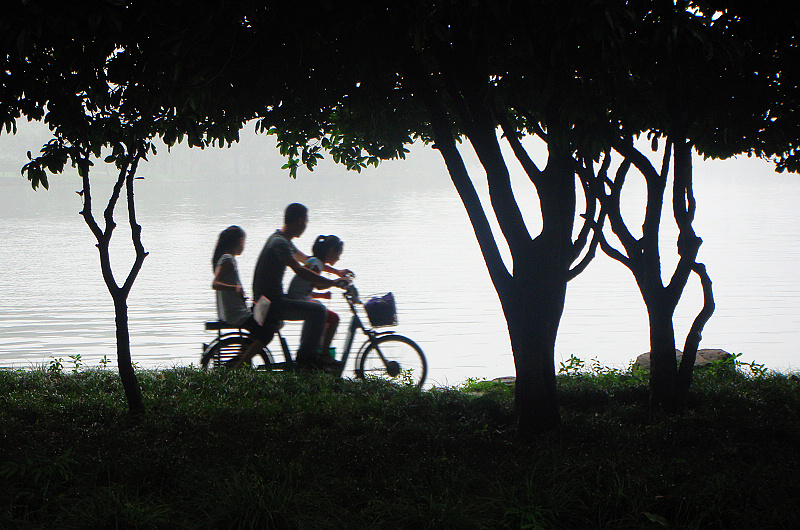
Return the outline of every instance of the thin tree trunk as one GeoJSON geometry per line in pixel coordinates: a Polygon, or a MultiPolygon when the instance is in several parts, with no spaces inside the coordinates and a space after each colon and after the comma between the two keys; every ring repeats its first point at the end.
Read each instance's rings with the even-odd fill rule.
{"type": "Polygon", "coordinates": [[[102,275],[114,302],[115,310],[115,329],[117,348],[118,369],[130,412],[137,414],[144,412],[144,406],[140,387],[132,365],[128,319],[127,297],[147,254],[141,243],[141,228],[136,221],[133,191],[133,181],[138,162],[142,155],[138,154],[129,158],[120,168],[119,175],[104,213],[105,229],[101,229],[94,217],[92,210],[92,196],[89,175],[89,165],[86,159],[79,167],[83,185],[82,194],[84,205],[81,214],[97,240],[102,275]],[[109,249],[111,238],[116,225],[112,216],[123,186],[126,186],[126,197],[133,244],[136,252],[136,257],[124,285],[119,287],[115,279],[111,265],[109,249]]]}
{"type": "Polygon", "coordinates": [[[118,290],[112,296],[114,300],[118,368],[129,409],[134,414],[144,413],[144,406],[140,387],[133,367],[131,353],[128,320],[128,310],[126,298],[122,292],[118,290]]]}
{"type": "Polygon", "coordinates": [[[684,139],[684,135],[677,135],[678,141],[668,137],[660,171],[656,170],[647,158],[634,147],[631,138],[614,146],[625,158],[615,179],[609,186],[612,192],[601,197],[607,210],[612,229],[625,249],[626,254],[619,252],[603,240],[601,244],[608,255],[622,263],[633,272],[647,308],[649,317],[651,366],[650,383],[652,404],[668,412],[677,412],[684,409],[702,329],[714,310],[711,282],[703,266],[695,261],[702,240],[696,236],[692,227],[695,205],[692,189],[691,144],[684,139]],[[674,217],[679,229],[678,246],[679,262],[667,286],[663,286],[659,242],[660,223],[670,163],[674,154],[674,167],[672,207],[674,217]],[[700,276],[704,294],[704,305],[694,322],[687,336],[679,374],[675,350],[676,344],[673,321],[674,312],[692,271],[700,276]],[[635,166],[646,179],[648,194],[642,237],[638,240],[630,233],[620,212],[620,192],[630,165],[635,166]]]}

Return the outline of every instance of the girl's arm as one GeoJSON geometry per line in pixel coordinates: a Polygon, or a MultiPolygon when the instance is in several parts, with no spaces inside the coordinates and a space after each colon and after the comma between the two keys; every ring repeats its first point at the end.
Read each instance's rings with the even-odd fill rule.
{"type": "Polygon", "coordinates": [[[223,261],[215,270],[215,275],[212,284],[212,290],[230,290],[238,292],[244,296],[244,293],[241,284],[230,284],[222,282],[220,278],[232,270],[233,265],[228,261],[223,261]]]}
{"type": "Polygon", "coordinates": [[[323,270],[330,273],[334,274],[340,277],[348,276],[349,275],[353,275],[352,271],[348,269],[338,269],[334,268],[327,264],[323,264],[323,270]]]}
{"type": "MultiPolygon", "coordinates": [[[[332,267],[326,263],[323,263],[322,271],[334,274],[340,277],[348,276],[354,274],[348,269],[337,269],[332,267]]],[[[305,254],[301,251],[297,250],[292,256],[299,262],[304,264],[307,263],[310,258],[305,254]]]]}

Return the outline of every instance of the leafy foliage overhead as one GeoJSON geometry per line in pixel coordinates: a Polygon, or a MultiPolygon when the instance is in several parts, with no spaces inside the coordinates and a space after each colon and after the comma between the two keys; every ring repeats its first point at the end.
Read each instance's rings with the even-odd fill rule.
{"type": "MultiPolygon", "coordinates": [[[[182,140],[193,146],[227,145],[237,140],[242,125],[256,118],[258,130],[275,134],[293,172],[301,163],[312,168],[324,150],[352,169],[405,154],[405,145],[417,138],[430,140],[430,125],[420,101],[419,78],[412,65],[421,62],[428,70],[450,73],[522,133],[555,132],[555,118],[566,123],[560,143],[593,158],[619,133],[665,132],[679,123],[701,153],[717,158],[743,152],[777,159],[779,169],[798,170],[797,69],[797,16],[745,1],[646,2],[617,0],[564,2],[546,0],[497,2],[448,0],[321,2],[310,7],[302,3],[248,0],[147,2],[138,0],[78,0],[70,3],[39,0],[6,2],[1,19],[0,124],[10,133],[19,118],[47,121],[56,138],[27,169],[34,186],[47,183],[45,174],[111,147],[113,160],[138,148],[137,140],[160,137],[169,145],[182,140]]],[[[455,123],[455,135],[463,132],[464,123],[455,123]]]]}

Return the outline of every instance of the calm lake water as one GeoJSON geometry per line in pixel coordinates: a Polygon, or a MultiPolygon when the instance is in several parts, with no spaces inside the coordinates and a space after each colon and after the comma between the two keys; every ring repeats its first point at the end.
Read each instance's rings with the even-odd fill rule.
{"type": "MultiPolygon", "coordinates": [[[[491,378],[515,373],[505,323],[464,209],[436,152],[424,147],[412,149],[408,161],[388,163],[357,176],[329,164],[293,180],[280,170],[281,160],[266,138],[245,136],[241,145],[226,150],[164,150],[141,168],[136,194],[145,247],[150,253],[129,297],[131,341],[134,359],[142,367],[183,366],[198,362],[202,343],[211,339],[202,322],[215,318],[210,258],[219,230],[237,223],[248,232],[247,246],[238,263],[248,292],[256,259],[266,237],[281,224],[283,207],[290,202],[304,202],[310,209],[309,228],[295,244],[308,253],[315,235],[333,233],[346,241],[341,265],[355,270],[362,294],[394,291],[400,312],[397,331],[418,341],[428,356],[431,383],[456,385],[468,377],[491,378]]],[[[27,149],[36,150],[36,142],[2,136],[0,142],[4,173],[0,178],[0,227],[4,264],[0,294],[0,366],[39,366],[59,357],[69,367],[69,356],[80,354],[84,364],[95,367],[104,356],[115,359],[113,305],[100,274],[95,242],[80,215],[79,181],[75,175],[52,177],[51,189],[34,192],[18,172],[27,149]]],[[[700,254],[714,282],[717,311],[706,327],[701,347],[718,347],[782,371],[797,370],[800,339],[800,213],[800,177],[774,174],[767,163],[747,159],[696,164],[697,233],[705,240],[700,254]]],[[[646,312],[630,272],[602,255],[570,285],[557,345],[556,363],[573,356],[622,368],[649,347],[646,312]]],[[[123,204],[119,210],[111,260],[121,284],[133,259],[123,204]]],[[[699,284],[693,277],[675,318],[680,344],[701,303],[699,284]]],[[[515,181],[531,230],[536,230],[535,195],[519,175],[515,181]]],[[[101,219],[113,175],[96,174],[95,215],[101,219]]],[[[675,265],[674,229],[664,226],[665,276],[675,265]]],[[[631,179],[628,208],[632,213],[644,187],[631,179]]],[[[329,306],[345,316],[346,304],[336,295],[329,306]]]]}

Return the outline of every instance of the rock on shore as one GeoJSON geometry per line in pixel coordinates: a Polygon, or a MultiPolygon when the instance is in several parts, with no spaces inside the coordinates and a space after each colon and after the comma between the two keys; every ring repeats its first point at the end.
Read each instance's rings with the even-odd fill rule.
{"type": "MultiPolygon", "coordinates": [[[[727,360],[733,358],[732,354],[721,349],[699,349],[696,356],[694,368],[703,368],[715,362],[727,360]]],[[[633,369],[640,369],[646,371],[650,371],[650,352],[646,352],[638,356],[633,364],[633,369]]],[[[493,379],[494,382],[504,383],[510,386],[514,385],[516,378],[513,376],[505,376],[493,379]]],[[[676,356],[679,363],[682,358],[682,352],[676,348],[676,356]]]]}
{"type": "MultiPolygon", "coordinates": [[[[694,364],[695,368],[702,368],[712,363],[731,359],[733,355],[721,349],[699,349],[694,364]]],[[[650,370],[650,352],[646,352],[638,356],[632,367],[648,371],[650,370]]],[[[676,355],[679,363],[682,358],[682,352],[676,349],[676,355]]]]}

